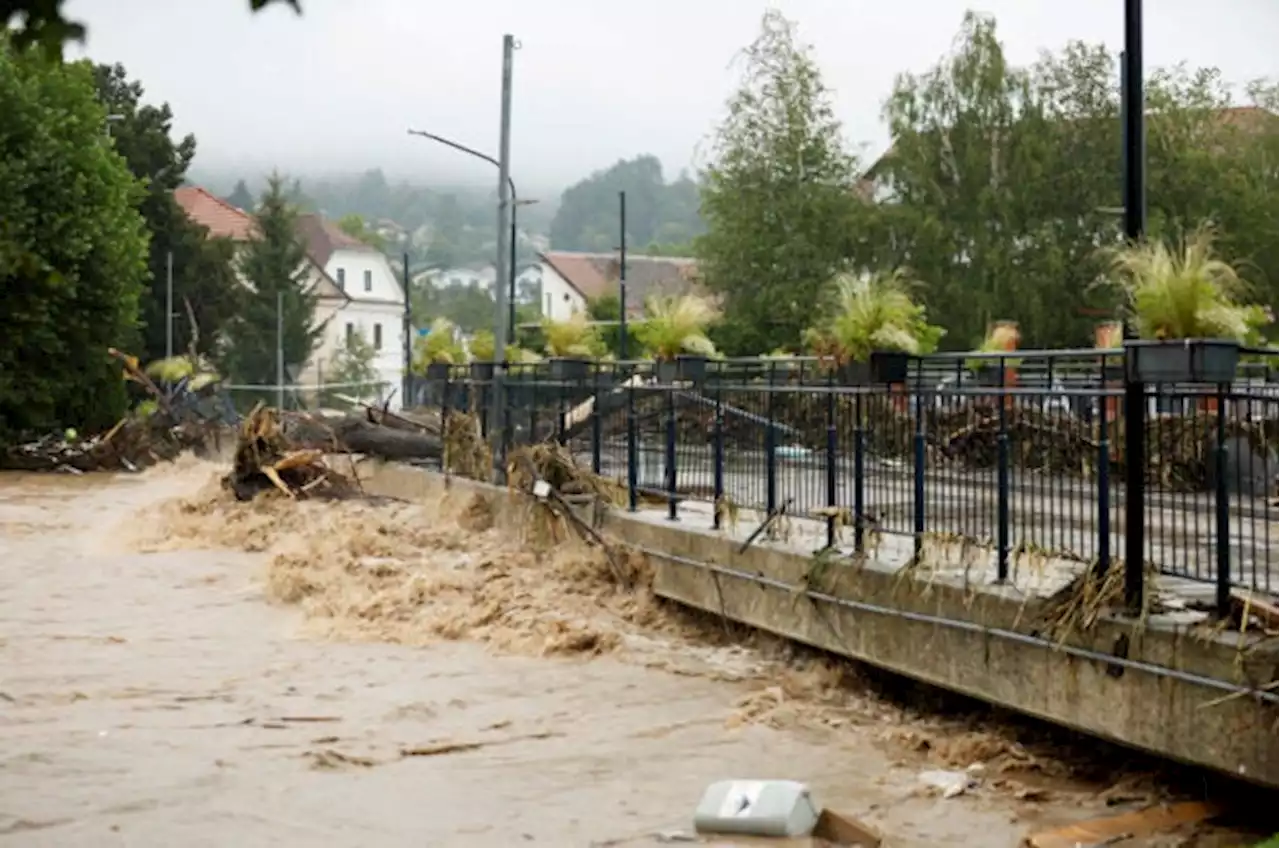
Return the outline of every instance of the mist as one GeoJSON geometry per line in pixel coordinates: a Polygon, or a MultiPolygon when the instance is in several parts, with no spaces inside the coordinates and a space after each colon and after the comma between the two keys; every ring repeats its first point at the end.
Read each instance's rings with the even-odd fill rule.
{"type": "MultiPolygon", "coordinates": [[[[671,178],[706,161],[710,137],[737,82],[736,55],[753,39],[764,5],[734,0],[654,0],[641,4],[604,3],[599,0],[429,2],[404,0],[304,0],[301,17],[281,3],[254,15],[243,0],[69,0],[67,14],[88,23],[89,39],[68,56],[120,63],[145,86],[149,102],[169,101],[178,131],[195,133],[200,145],[195,170],[252,176],[276,167],[294,174],[335,175],[381,167],[389,177],[458,185],[491,185],[492,167],[406,133],[409,128],[422,128],[491,153],[497,149],[502,34],[510,31],[520,42],[514,65],[512,174],[534,192],[552,192],[622,158],[653,152],[671,178]]],[[[872,158],[889,143],[879,112],[898,72],[926,70],[947,50],[969,6],[995,15],[1010,61],[1022,65],[1074,38],[1122,46],[1122,3],[1096,0],[1065,4],[1019,0],[908,0],[892,3],[792,0],[774,4],[799,24],[801,37],[813,45],[850,143],[872,158]]],[[[1147,2],[1145,47],[1148,68],[1180,62],[1217,66],[1233,84],[1276,74],[1279,20],[1275,0],[1238,0],[1214,14],[1199,0],[1147,2]]]]}

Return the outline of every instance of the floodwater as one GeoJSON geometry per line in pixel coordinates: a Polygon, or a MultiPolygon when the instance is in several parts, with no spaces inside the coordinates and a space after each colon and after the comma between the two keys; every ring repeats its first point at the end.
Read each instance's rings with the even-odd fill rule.
{"type": "Polygon", "coordinates": [[[1094,787],[996,776],[994,753],[980,755],[979,787],[945,800],[918,778],[921,770],[948,766],[910,748],[946,751],[936,725],[912,724],[868,695],[835,694],[839,674],[766,649],[697,634],[651,600],[592,582],[599,576],[573,558],[535,556],[524,542],[445,505],[275,504],[258,508],[225,503],[209,484],[215,466],[187,459],[137,476],[0,476],[0,843],[27,846],[377,846],[646,845],[690,828],[692,811],[704,786],[723,778],[787,777],[810,783],[820,803],[881,828],[889,845],[1015,846],[1030,829],[1104,812],[1107,800],[1094,787]],[[931,731],[933,744],[901,744],[931,731]]]}

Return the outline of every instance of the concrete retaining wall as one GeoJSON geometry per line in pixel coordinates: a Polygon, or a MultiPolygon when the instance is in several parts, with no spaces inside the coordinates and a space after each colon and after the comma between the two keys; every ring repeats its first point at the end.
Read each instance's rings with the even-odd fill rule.
{"type": "MultiPolygon", "coordinates": [[[[1261,686],[1277,677],[1277,649],[1242,655],[1237,639],[1164,621],[1149,621],[1143,628],[1119,619],[1101,621],[1059,650],[1035,633],[1036,608],[1007,592],[920,581],[870,564],[860,567],[835,563],[815,571],[812,558],[776,546],[755,545],[740,553],[740,543],[713,532],[624,512],[611,512],[603,519],[606,533],[646,551],[655,565],[655,591],[658,595],[841,655],[1113,741],[1273,787],[1277,785],[1277,706],[1250,694],[1231,694],[1248,679],[1261,686]],[[958,628],[938,619],[962,622],[958,628]]],[[[387,466],[368,484],[371,490],[408,497],[438,497],[445,492],[445,477],[415,469],[387,466]]],[[[459,493],[486,492],[512,521],[530,506],[527,497],[455,477],[448,485],[459,493]]]]}

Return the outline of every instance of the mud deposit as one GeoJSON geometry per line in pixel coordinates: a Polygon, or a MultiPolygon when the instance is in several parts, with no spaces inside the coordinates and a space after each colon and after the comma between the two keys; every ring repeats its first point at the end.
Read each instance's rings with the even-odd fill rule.
{"type": "MultiPolygon", "coordinates": [[[[971,715],[940,717],[897,696],[888,699],[846,666],[672,610],[647,595],[643,562],[624,561],[632,587],[622,588],[601,558],[568,543],[541,549],[521,534],[495,527],[483,501],[412,504],[233,502],[214,485],[215,466],[185,460],[135,477],[0,476],[0,843],[29,846],[253,846],[648,845],[661,833],[688,830],[693,806],[706,783],[726,777],[784,777],[808,781],[823,804],[882,828],[890,845],[1015,846],[1029,829],[1106,813],[1117,799],[1168,794],[1157,777],[1104,763],[1102,781],[1078,754],[1061,755],[1017,725],[999,725],[971,715]],[[968,768],[979,778],[976,789],[946,800],[918,779],[923,769],[968,768]]],[[[1217,830],[1134,844],[1232,845],[1244,841],[1217,830]]]]}

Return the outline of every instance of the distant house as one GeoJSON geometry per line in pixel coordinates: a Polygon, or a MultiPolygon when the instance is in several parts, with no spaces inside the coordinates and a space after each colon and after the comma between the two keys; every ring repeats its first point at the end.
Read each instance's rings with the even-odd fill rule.
{"type": "Polygon", "coordinates": [[[406,295],[387,258],[382,252],[345,233],[333,222],[311,214],[298,217],[298,230],[311,258],[342,291],[349,301],[330,321],[318,356],[320,363],[327,364],[333,354],[342,349],[346,338],[357,332],[375,348],[374,366],[385,392],[399,391],[404,375],[404,322],[406,295]]]}
{"type": "MultiPolygon", "coordinates": [[[[612,253],[589,253],[562,251],[547,251],[538,255],[541,261],[542,313],[554,320],[563,320],[578,311],[585,310],[589,302],[603,296],[619,294],[620,267],[618,254],[612,253]]],[[[642,316],[645,300],[652,295],[678,295],[697,290],[696,260],[688,258],[637,256],[627,256],[627,312],[629,316],[642,316]]]]}
{"type": "MultiPolygon", "coordinates": [[[[303,215],[298,222],[299,235],[307,251],[306,288],[317,296],[316,321],[326,322],[326,331],[317,349],[296,375],[297,384],[314,384],[324,381],[324,373],[336,352],[341,350],[349,333],[361,332],[377,351],[374,366],[387,391],[399,389],[403,375],[403,336],[404,294],[383,254],[345,234],[334,224],[314,215],[303,215]]],[[[225,238],[241,246],[256,237],[257,226],[253,216],[197,186],[184,186],[175,190],[174,198],[192,221],[205,227],[213,238],[225,238]]]]}

